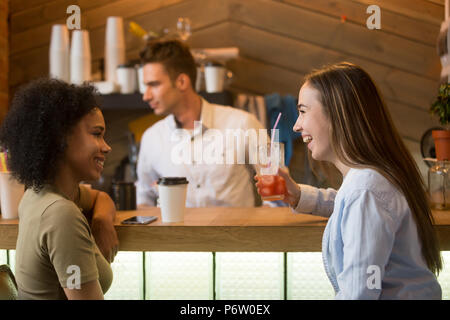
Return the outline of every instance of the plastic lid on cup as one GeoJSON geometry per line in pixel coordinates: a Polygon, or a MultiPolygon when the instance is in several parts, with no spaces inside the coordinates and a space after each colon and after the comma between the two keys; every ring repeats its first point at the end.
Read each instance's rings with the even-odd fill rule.
{"type": "Polygon", "coordinates": [[[134,64],[130,62],[130,63],[119,64],[117,67],[118,68],[134,68],[135,65],[134,64]]]}
{"type": "Polygon", "coordinates": [[[216,61],[209,61],[205,63],[205,66],[211,66],[220,67],[224,67],[224,65],[216,61]]]}
{"type": "Polygon", "coordinates": [[[188,184],[186,177],[161,177],[163,178],[159,178],[157,184],[160,185],[177,185],[188,184]]]}

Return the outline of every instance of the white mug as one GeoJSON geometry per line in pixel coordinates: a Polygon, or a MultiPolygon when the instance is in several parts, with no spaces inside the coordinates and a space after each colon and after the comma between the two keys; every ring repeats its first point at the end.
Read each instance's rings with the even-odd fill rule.
{"type": "MultiPolygon", "coordinates": [[[[226,86],[230,84],[233,78],[233,73],[225,68],[225,66],[217,62],[207,62],[204,67],[204,78],[205,82],[206,92],[211,93],[223,92],[226,86]]],[[[197,71],[197,75],[202,74],[197,71]]]]}
{"type": "Polygon", "coordinates": [[[125,94],[131,94],[135,92],[137,83],[135,82],[137,81],[136,70],[133,65],[119,65],[116,70],[116,74],[117,82],[120,86],[120,93],[125,94]]]}
{"type": "Polygon", "coordinates": [[[215,62],[210,62],[205,65],[204,69],[206,86],[206,92],[213,93],[222,92],[224,89],[226,70],[223,65],[215,62]]]}

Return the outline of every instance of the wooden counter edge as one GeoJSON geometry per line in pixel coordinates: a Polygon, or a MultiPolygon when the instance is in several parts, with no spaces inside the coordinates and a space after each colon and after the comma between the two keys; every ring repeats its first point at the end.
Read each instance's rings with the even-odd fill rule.
{"type": "MultiPolygon", "coordinates": [[[[178,251],[255,252],[308,252],[321,251],[321,242],[325,224],[317,225],[313,223],[301,225],[216,225],[212,224],[200,225],[176,225],[164,224],[157,226],[127,226],[116,224],[120,245],[119,250],[124,251],[178,251]]],[[[0,220],[0,249],[15,249],[18,230],[18,220],[0,220]]],[[[450,211],[443,212],[435,212],[437,220],[435,227],[440,241],[441,250],[446,251],[450,249],[450,211]]],[[[120,218],[142,212],[134,211],[121,213],[120,218]]],[[[154,209],[150,214],[160,214],[154,209]]]]}

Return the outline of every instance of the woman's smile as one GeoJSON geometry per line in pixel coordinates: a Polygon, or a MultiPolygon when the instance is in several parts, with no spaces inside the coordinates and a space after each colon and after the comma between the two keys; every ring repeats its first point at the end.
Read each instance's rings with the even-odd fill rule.
{"type": "Polygon", "coordinates": [[[103,171],[105,158],[103,157],[98,157],[94,159],[98,168],[98,169],[100,172],[103,171]]]}

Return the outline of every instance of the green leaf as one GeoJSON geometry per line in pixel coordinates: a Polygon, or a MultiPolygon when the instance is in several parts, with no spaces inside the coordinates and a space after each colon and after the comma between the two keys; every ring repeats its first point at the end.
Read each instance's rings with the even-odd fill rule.
{"type": "Polygon", "coordinates": [[[439,93],[435,101],[431,105],[429,110],[431,115],[435,115],[439,117],[439,121],[442,125],[446,125],[450,123],[450,84],[446,83],[439,86],[439,93]]]}

